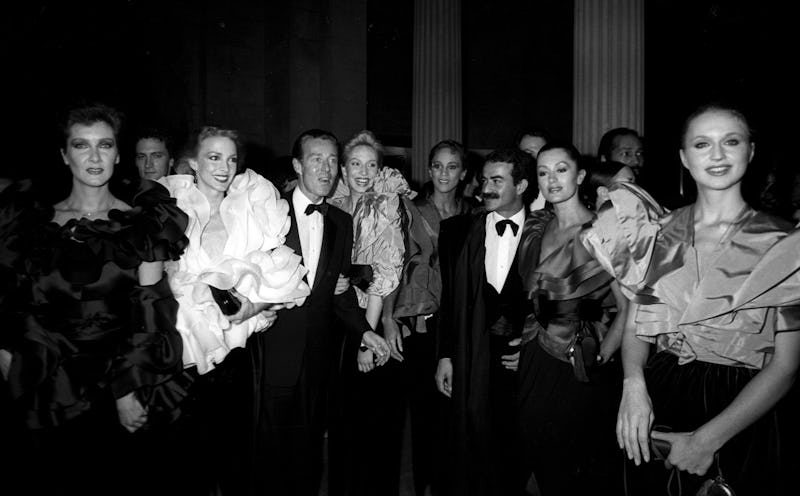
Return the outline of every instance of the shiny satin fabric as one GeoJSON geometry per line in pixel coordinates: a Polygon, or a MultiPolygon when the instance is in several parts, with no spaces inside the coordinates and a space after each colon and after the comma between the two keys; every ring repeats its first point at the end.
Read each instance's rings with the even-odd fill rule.
{"type": "Polygon", "coordinates": [[[151,286],[139,286],[136,267],[143,262],[178,258],[187,241],[183,234],[187,219],[160,185],[144,180],[128,212],[112,210],[107,220],[72,219],[62,226],[49,221],[54,214],[51,206],[33,207],[18,196],[24,193],[8,190],[0,200],[0,239],[15,238],[0,255],[0,272],[12,276],[0,297],[0,317],[4,321],[2,343],[14,353],[8,383],[15,406],[23,414],[28,427],[35,429],[62,426],[91,409],[104,408],[115,399],[135,391],[144,406],[166,412],[174,408],[175,401],[160,402],[170,398],[180,400],[180,388],[168,391],[159,390],[180,370],[180,337],[174,330],[176,305],[165,279],[151,286]],[[33,216],[31,208],[42,210],[33,216]]]}
{"type": "Polygon", "coordinates": [[[581,341],[585,339],[594,340],[597,347],[608,329],[603,322],[603,301],[609,296],[611,283],[613,279],[582,245],[577,235],[540,261],[541,241],[546,225],[554,219],[552,212],[536,211],[526,221],[520,246],[520,270],[523,275],[523,287],[534,304],[534,313],[526,319],[523,335],[524,344],[535,338],[547,353],[561,361],[573,364],[579,381],[588,382],[584,367],[591,364],[595,354],[591,357],[582,357],[581,341]]]}
{"type": "Polygon", "coordinates": [[[775,332],[800,329],[800,262],[797,255],[800,244],[800,234],[783,221],[769,215],[748,209],[723,238],[700,272],[693,243],[694,215],[691,207],[684,207],[659,220],[649,214],[641,215],[644,210],[657,211],[640,205],[643,197],[627,186],[612,193],[612,205],[602,210],[597,221],[581,235],[583,241],[603,264],[622,284],[623,289],[632,300],[640,304],[636,318],[638,335],[679,356],[681,364],[698,359],[706,362],[761,369],[773,353],[775,332]],[[620,227],[610,228],[615,218],[620,227]],[[624,233],[636,235],[630,239],[624,233]]]}

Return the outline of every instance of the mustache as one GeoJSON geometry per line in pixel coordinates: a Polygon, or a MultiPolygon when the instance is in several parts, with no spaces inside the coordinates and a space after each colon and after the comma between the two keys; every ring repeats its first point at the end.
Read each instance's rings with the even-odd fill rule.
{"type": "Polygon", "coordinates": [[[485,199],[499,199],[500,197],[501,196],[497,193],[489,192],[491,193],[486,193],[481,196],[485,199]]]}

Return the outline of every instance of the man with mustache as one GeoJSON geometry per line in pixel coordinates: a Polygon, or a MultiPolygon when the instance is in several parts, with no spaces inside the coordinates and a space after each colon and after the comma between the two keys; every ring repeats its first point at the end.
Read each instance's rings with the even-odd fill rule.
{"type": "Polygon", "coordinates": [[[389,359],[389,345],[372,330],[358,304],[352,286],[341,292],[337,289],[338,276],[349,272],[353,240],[352,219],[342,210],[328,207],[325,198],[332,190],[338,171],[338,142],[332,133],[317,128],[303,132],[295,141],[292,151],[292,165],[297,177],[297,187],[285,194],[292,224],[284,242],[303,258],[303,264],[308,271],[305,277],[312,292],[302,306],[277,310],[277,320],[270,329],[249,338],[243,369],[252,372],[251,391],[255,437],[252,442],[255,466],[248,467],[250,491],[257,494],[317,495],[322,469],[322,446],[325,424],[326,393],[333,360],[337,360],[343,336],[340,327],[361,339],[362,346],[373,350],[380,366],[389,359]]]}
{"type": "Polygon", "coordinates": [[[519,354],[517,348],[528,306],[522,287],[516,254],[521,239],[526,214],[522,196],[528,186],[526,175],[528,156],[518,149],[496,150],[487,157],[482,173],[482,196],[486,211],[475,216],[468,222],[466,237],[455,266],[451,293],[444,309],[443,323],[452,333],[452,339],[442,339],[443,348],[436,376],[438,389],[453,400],[454,453],[452,459],[452,494],[517,494],[521,486],[516,468],[516,454],[514,436],[516,392],[516,370],[519,354]]]}

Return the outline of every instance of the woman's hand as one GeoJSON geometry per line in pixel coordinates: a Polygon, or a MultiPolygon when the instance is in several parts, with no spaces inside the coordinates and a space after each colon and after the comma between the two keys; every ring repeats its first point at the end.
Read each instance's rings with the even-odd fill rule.
{"type": "Polygon", "coordinates": [[[369,372],[375,368],[374,355],[371,350],[367,349],[366,351],[359,351],[357,357],[358,368],[360,372],[366,373],[369,372]]]}
{"type": "Polygon", "coordinates": [[[234,314],[227,317],[232,324],[239,324],[268,309],[272,305],[268,303],[253,303],[246,297],[238,292],[234,289],[231,289],[231,294],[238,299],[241,303],[240,309],[234,314]]]}
{"type": "Polygon", "coordinates": [[[598,365],[604,365],[611,361],[614,355],[619,348],[619,342],[615,343],[608,340],[608,339],[604,339],[600,346],[600,349],[597,358],[598,365]]]}
{"type": "Polygon", "coordinates": [[[4,349],[0,349],[0,372],[5,380],[7,380],[9,375],[12,360],[13,356],[10,352],[4,349]]]}
{"type": "Polygon", "coordinates": [[[616,434],[620,449],[625,449],[629,459],[633,459],[637,467],[641,462],[643,458],[646,463],[650,458],[649,443],[650,429],[654,419],[652,404],[643,379],[639,378],[626,378],[623,382],[623,391],[616,426],[616,434]]]}
{"type": "Polygon", "coordinates": [[[403,348],[403,342],[402,333],[394,319],[390,318],[383,318],[383,330],[384,338],[388,344],[392,357],[401,362],[405,359],[402,357],[403,348]]]}
{"type": "Polygon", "coordinates": [[[371,351],[377,355],[376,365],[381,366],[385,364],[389,360],[390,356],[389,346],[384,339],[373,331],[367,331],[362,334],[362,341],[367,347],[371,351]]]}
{"type": "Polygon", "coordinates": [[[138,400],[132,392],[116,400],[116,404],[121,425],[127,430],[132,433],[143,426],[147,421],[147,411],[138,400]]]}
{"type": "Polygon", "coordinates": [[[517,348],[517,352],[510,354],[501,356],[502,365],[508,370],[517,371],[520,357],[520,352],[518,348],[521,342],[521,338],[516,338],[510,341],[507,346],[517,348]]]}
{"type": "Polygon", "coordinates": [[[716,450],[714,444],[700,438],[696,433],[680,433],[660,432],[654,430],[651,434],[652,438],[669,442],[671,445],[670,453],[667,461],[668,466],[674,466],[680,470],[701,476],[705,474],[713,462],[716,450]]]}

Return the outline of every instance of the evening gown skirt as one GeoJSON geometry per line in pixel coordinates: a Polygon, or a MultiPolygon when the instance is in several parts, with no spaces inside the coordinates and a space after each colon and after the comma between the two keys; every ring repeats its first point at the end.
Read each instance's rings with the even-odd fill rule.
{"type": "MultiPolygon", "coordinates": [[[[657,461],[635,467],[631,462],[626,465],[628,495],[682,494],[694,495],[703,481],[717,476],[719,472],[739,496],[780,494],[782,472],[779,454],[779,442],[784,440],[778,428],[779,414],[784,411],[779,408],[770,411],[754,424],[733,438],[719,451],[717,461],[702,478],[682,471],[679,478],[657,461]]],[[[659,352],[651,358],[645,370],[647,385],[655,414],[654,429],[678,432],[692,432],[728,406],[759,370],[708,363],[696,360],[682,365],[678,365],[678,357],[668,352],[659,352]]]]}
{"type": "Polygon", "coordinates": [[[623,458],[615,439],[615,421],[620,395],[621,373],[618,360],[589,371],[590,383],[579,382],[576,378],[571,364],[556,359],[541,348],[537,340],[533,340],[522,349],[520,362],[519,419],[522,444],[520,483],[527,489],[527,494],[556,495],[621,494],[623,458]],[[537,484],[540,492],[533,490],[537,484]]]}

